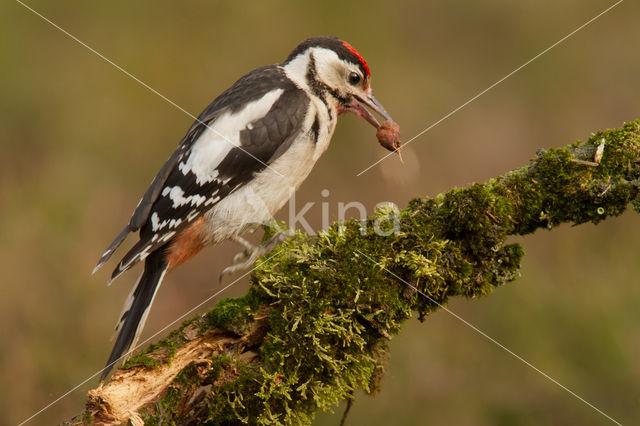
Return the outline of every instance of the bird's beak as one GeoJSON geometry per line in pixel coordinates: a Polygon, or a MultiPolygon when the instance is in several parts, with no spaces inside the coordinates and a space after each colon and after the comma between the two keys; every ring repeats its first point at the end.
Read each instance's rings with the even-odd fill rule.
{"type": "Polygon", "coordinates": [[[384,148],[397,153],[402,163],[402,157],[399,150],[401,145],[399,130],[398,125],[393,121],[391,117],[379,101],[371,94],[370,88],[365,95],[361,97],[356,95],[353,96],[353,100],[348,109],[366,120],[377,129],[377,137],[379,142],[384,148]],[[381,126],[373,115],[363,105],[367,106],[386,119],[385,123],[381,126]]]}
{"type": "Polygon", "coordinates": [[[354,96],[354,100],[350,109],[357,115],[363,118],[375,127],[378,128],[380,125],[376,118],[362,105],[366,105],[381,116],[385,118],[385,120],[393,120],[388,113],[378,100],[371,94],[368,94],[363,97],[358,96],[354,96]]]}

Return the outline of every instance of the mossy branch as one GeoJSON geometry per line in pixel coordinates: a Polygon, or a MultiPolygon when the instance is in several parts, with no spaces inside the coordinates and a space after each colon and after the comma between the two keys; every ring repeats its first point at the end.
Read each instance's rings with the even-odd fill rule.
{"type": "Polygon", "coordinates": [[[630,203],[639,211],[640,167],[640,119],[615,129],[594,134],[589,140],[563,148],[539,151],[529,165],[487,182],[453,190],[433,198],[416,198],[401,212],[383,208],[365,223],[354,221],[334,225],[315,238],[297,234],[258,262],[249,292],[243,297],[223,300],[205,315],[186,322],[167,338],[131,359],[107,384],[89,392],[86,413],[78,422],[119,423],[143,419],[146,424],[235,424],[309,424],[318,410],[328,410],[360,388],[370,393],[377,391],[388,349],[387,342],[416,311],[422,319],[453,296],[479,297],[490,293],[498,286],[517,277],[523,251],[518,244],[505,244],[509,235],[528,234],[540,228],[550,229],[563,223],[594,223],[622,213],[630,203]],[[399,232],[383,236],[373,231],[399,224],[399,232]],[[390,274],[388,270],[430,297],[424,297],[390,274]]]}

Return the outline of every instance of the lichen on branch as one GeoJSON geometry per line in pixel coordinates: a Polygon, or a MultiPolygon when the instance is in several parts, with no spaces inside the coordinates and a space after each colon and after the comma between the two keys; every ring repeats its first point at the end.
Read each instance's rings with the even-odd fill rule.
{"type": "Polygon", "coordinates": [[[510,235],[521,235],[567,223],[597,222],[623,213],[629,204],[639,211],[640,167],[640,120],[590,136],[589,140],[565,147],[538,151],[530,164],[482,184],[452,190],[432,198],[415,198],[402,212],[383,209],[365,223],[353,220],[334,224],[314,238],[298,233],[259,261],[251,279],[251,287],[244,297],[225,299],[206,314],[188,321],[161,341],[134,357],[106,384],[90,392],[86,412],[77,422],[117,423],[142,420],[147,424],[169,423],[184,424],[309,424],[318,410],[329,410],[342,400],[351,398],[357,388],[374,394],[378,389],[388,351],[387,343],[415,312],[421,320],[453,296],[480,297],[517,276],[524,252],[519,245],[505,242],[510,235]],[[373,231],[386,224],[399,224],[399,232],[382,235],[373,231]],[[150,390],[141,397],[140,387],[150,390]]]}

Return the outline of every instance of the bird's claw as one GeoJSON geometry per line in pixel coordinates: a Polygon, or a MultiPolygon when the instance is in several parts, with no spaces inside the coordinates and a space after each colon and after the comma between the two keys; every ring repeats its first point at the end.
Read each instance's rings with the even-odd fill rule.
{"type": "Polygon", "coordinates": [[[219,277],[219,281],[222,282],[225,276],[231,275],[237,272],[248,269],[255,261],[259,257],[267,251],[262,251],[262,247],[256,247],[249,255],[246,250],[235,255],[234,258],[233,264],[223,269],[219,277]]]}
{"type": "Polygon", "coordinates": [[[275,246],[283,241],[288,237],[291,236],[292,233],[280,231],[275,234],[264,244],[260,246],[254,246],[240,237],[233,238],[235,241],[245,247],[245,249],[234,256],[233,260],[233,264],[223,269],[219,276],[219,281],[222,282],[224,278],[237,272],[245,270],[252,266],[255,261],[261,256],[271,251],[275,246]]]}
{"type": "Polygon", "coordinates": [[[237,253],[234,257],[233,260],[233,264],[236,264],[241,262],[245,259],[249,258],[251,252],[248,250],[246,249],[242,251],[237,253]]]}

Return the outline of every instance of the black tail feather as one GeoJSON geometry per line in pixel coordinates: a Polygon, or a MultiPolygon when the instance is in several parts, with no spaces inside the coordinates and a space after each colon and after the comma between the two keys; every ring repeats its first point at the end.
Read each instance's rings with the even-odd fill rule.
{"type": "Polygon", "coordinates": [[[120,245],[129,234],[132,230],[128,224],[118,235],[103,254],[94,268],[92,274],[99,270],[104,263],[106,263],[120,245]]]}
{"type": "Polygon", "coordinates": [[[150,252],[154,251],[158,248],[153,246],[153,244],[146,240],[140,240],[125,254],[114,270],[107,284],[109,285],[117,278],[125,272],[134,267],[137,263],[146,258],[150,252]]]}
{"type": "Polygon", "coordinates": [[[148,313],[153,300],[168,266],[162,248],[152,253],[146,258],[144,271],[137,284],[132,294],[133,297],[126,302],[131,304],[127,309],[126,307],[116,329],[120,329],[117,339],[101,376],[101,382],[105,379],[115,364],[123,358],[126,359],[129,355],[127,352],[136,344],[139,334],[143,327],[148,313]]]}

